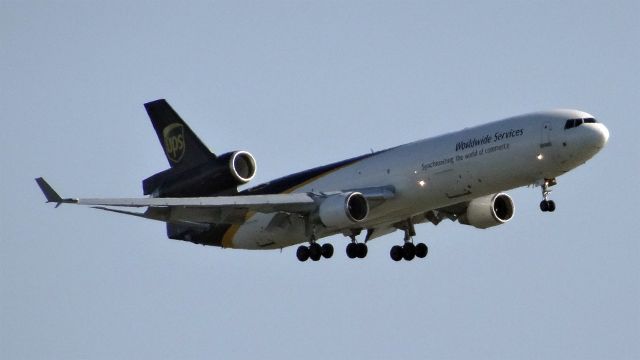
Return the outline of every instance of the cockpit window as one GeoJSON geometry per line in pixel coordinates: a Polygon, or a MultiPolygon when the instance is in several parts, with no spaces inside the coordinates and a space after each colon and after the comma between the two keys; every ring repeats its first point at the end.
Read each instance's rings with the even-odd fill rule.
{"type": "Polygon", "coordinates": [[[580,126],[584,123],[597,123],[597,121],[593,118],[581,118],[577,119],[570,119],[566,121],[565,126],[565,130],[580,126]]]}

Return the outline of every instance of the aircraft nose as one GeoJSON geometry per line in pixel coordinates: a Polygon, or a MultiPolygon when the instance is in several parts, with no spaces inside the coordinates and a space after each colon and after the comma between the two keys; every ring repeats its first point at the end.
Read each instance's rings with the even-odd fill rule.
{"type": "Polygon", "coordinates": [[[600,123],[601,124],[596,124],[596,133],[597,131],[596,140],[596,147],[600,148],[600,149],[604,147],[608,141],[610,135],[608,129],[604,125],[600,123]]]}

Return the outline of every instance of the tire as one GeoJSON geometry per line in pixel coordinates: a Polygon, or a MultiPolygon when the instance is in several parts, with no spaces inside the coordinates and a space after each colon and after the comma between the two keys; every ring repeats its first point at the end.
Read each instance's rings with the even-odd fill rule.
{"type": "Polygon", "coordinates": [[[403,257],[403,248],[397,245],[395,246],[393,246],[390,251],[390,256],[392,260],[397,262],[401,260],[403,257]]]}
{"type": "Polygon", "coordinates": [[[407,241],[402,248],[403,252],[403,257],[406,261],[410,261],[414,259],[416,252],[415,245],[412,243],[408,242],[407,241]]]}
{"type": "Polygon", "coordinates": [[[365,258],[368,252],[368,248],[366,244],[364,243],[357,243],[356,245],[357,253],[357,257],[360,258],[365,258]]]}
{"type": "Polygon", "coordinates": [[[540,202],[540,209],[542,212],[546,212],[549,211],[549,202],[545,200],[544,200],[540,202]]]}
{"type": "Polygon", "coordinates": [[[309,248],[309,258],[311,258],[311,260],[316,261],[320,260],[320,259],[322,255],[322,249],[320,245],[316,243],[312,243],[309,248]]]}
{"type": "Polygon", "coordinates": [[[297,250],[296,255],[299,261],[303,262],[309,259],[309,248],[306,246],[302,245],[300,246],[299,246],[297,250]]]}
{"type": "Polygon", "coordinates": [[[349,243],[346,248],[346,253],[349,258],[353,259],[357,257],[357,244],[355,243],[349,243]]]}
{"type": "Polygon", "coordinates": [[[556,207],[555,202],[553,200],[549,200],[551,201],[548,201],[548,211],[551,212],[555,211],[556,207]]]}
{"type": "Polygon", "coordinates": [[[332,257],[334,253],[334,248],[330,243],[326,243],[322,245],[321,252],[323,257],[328,259],[332,257]]]}
{"type": "Polygon", "coordinates": [[[420,243],[416,245],[415,249],[415,253],[418,258],[422,258],[426,257],[428,253],[428,249],[427,245],[423,243],[420,243]]]}

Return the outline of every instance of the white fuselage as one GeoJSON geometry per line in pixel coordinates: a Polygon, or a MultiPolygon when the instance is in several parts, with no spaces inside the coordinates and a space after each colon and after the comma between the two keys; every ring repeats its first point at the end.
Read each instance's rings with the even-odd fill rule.
{"type": "MultiPolygon", "coordinates": [[[[568,119],[593,117],[589,114],[575,110],[557,110],[514,117],[407,144],[387,150],[324,174],[288,192],[315,192],[357,189],[391,186],[395,189],[395,197],[372,209],[365,220],[357,224],[358,228],[366,229],[381,228],[425,212],[468,201],[478,197],[539,182],[544,179],[552,179],[584,163],[603,147],[608,137],[608,130],[601,123],[590,123],[570,129],[565,129],[565,123],[568,119]]],[[[223,246],[246,249],[280,248],[308,241],[303,219],[292,215],[287,226],[270,226],[275,215],[257,213],[250,216],[244,224],[238,225],[224,237],[223,246]]],[[[336,229],[317,228],[318,238],[335,234],[336,229]]]]}

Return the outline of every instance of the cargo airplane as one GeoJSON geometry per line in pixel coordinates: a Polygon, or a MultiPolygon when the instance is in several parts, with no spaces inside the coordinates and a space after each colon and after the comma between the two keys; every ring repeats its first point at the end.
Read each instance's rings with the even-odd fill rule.
{"type": "Polygon", "coordinates": [[[164,99],[146,103],[145,107],[171,167],[142,181],[144,198],[63,198],[42,178],[35,179],[49,203],[88,205],[98,209],[166,222],[168,238],[199,244],[238,249],[279,249],[298,244],[297,258],[302,261],[333,257],[334,247],[328,242],[320,243],[321,239],[338,233],[347,236],[346,254],[350,258],[365,258],[368,251],[367,242],[400,229],[404,234],[402,242],[390,248],[390,257],[395,261],[425,258],[429,248],[423,243],[414,244],[415,224],[429,222],[436,225],[446,219],[483,229],[506,223],[514,216],[514,204],[510,196],[502,191],[528,185],[538,185],[542,191],[540,210],[553,213],[557,205],[548,197],[559,176],[586,162],[604,147],[610,137],[607,128],[588,113],[576,110],[552,110],[517,116],[359,156],[292,174],[240,191],[237,187],[255,178],[256,161],[248,151],[234,151],[218,155],[211,152],[164,99]],[[141,212],[130,208],[146,208],[141,212]]]}

